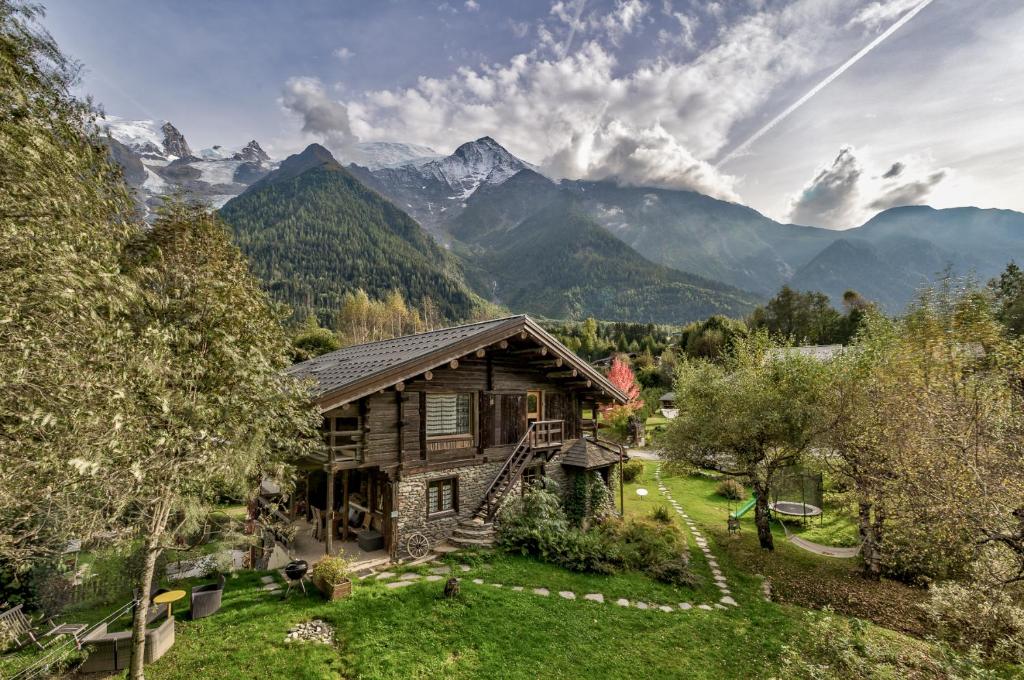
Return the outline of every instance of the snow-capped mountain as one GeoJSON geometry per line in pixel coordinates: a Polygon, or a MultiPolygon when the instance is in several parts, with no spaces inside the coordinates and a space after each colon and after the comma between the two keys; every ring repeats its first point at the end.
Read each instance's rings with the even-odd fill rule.
{"type": "Polygon", "coordinates": [[[416,218],[424,226],[437,235],[444,237],[440,226],[464,208],[466,200],[482,185],[498,185],[524,169],[537,170],[534,166],[514,156],[492,138],[487,136],[462,144],[450,155],[425,162],[418,160],[394,167],[373,167],[355,163],[347,167],[361,180],[393,201],[416,218]]]}
{"type": "Polygon", "coordinates": [[[464,201],[482,184],[500,184],[521,170],[526,169],[537,170],[534,166],[514,156],[489,136],[485,136],[475,141],[466,143],[458,147],[452,155],[426,164],[421,167],[422,172],[448,184],[455,196],[464,201]]]}
{"type": "Polygon", "coordinates": [[[160,196],[179,191],[214,208],[219,207],[277,166],[255,140],[236,148],[216,145],[194,154],[183,134],[169,121],[111,119],[103,126],[110,137],[112,157],[124,168],[126,180],[136,192],[141,207],[147,214],[160,203],[160,196]]]}
{"type": "Polygon", "coordinates": [[[355,163],[373,170],[411,164],[419,165],[443,156],[428,146],[399,142],[365,142],[354,145],[350,151],[342,156],[347,162],[355,163]]]}

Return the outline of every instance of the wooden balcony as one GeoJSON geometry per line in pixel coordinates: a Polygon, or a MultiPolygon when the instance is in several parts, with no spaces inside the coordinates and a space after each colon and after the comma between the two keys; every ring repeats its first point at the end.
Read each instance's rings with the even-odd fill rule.
{"type": "Polygon", "coordinates": [[[530,447],[533,449],[546,449],[560,447],[564,442],[564,420],[543,420],[534,422],[530,435],[530,447]]]}

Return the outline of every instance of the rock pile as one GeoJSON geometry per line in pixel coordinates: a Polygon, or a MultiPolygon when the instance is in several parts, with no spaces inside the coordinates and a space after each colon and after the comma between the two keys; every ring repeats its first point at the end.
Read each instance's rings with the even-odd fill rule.
{"type": "Polygon", "coordinates": [[[287,642],[300,641],[308,641],[323,644],[332,644],[334,636],[334,629],[327,623],[319,619],[316,619],[311,621],[298,624],[289,630],[285,640],[287,642]]]}

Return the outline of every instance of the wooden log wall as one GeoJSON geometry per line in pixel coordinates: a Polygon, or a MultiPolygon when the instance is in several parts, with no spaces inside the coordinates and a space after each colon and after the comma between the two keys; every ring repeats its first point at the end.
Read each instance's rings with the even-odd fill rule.
{"type": "Polygon", "coordinates": [[[550,378],[547,374],[563,370],[541,356],[532,357],[533,362],[545,365],[531,365],[529,356],[511,355],[497,351],[482,357],[474,355],[457,360],[457,367],[446,365],[404,382],[401,392],[391,388],[364,398],[344,411],[337,409],[324,415],[344,415],[359,414],[363,431],[361,457],[355,467],[377,467],[391,471],[399,469],[410,472],[504,459],[527,430],[526,390],[543,390],[545,394],[545,419],[564,420],[566,439],[579,437],[582,430],[579,418],[583,395],[564,382],[550,378]],[[427,441],[423,416],[427,394],[433,392],[472,392],[476,394],[475,409],[476,428],[471,438],[427,441]]]}

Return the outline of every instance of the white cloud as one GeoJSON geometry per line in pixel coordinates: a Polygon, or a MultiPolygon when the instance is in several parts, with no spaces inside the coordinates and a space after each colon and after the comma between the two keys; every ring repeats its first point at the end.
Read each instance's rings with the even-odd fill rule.
{"type": "Polygon", "coordinates": [[[346,152],[354,142],[359,141],[352,131],[348,107],[343,103],[329,97],[320,79],[309,77],[296,77],[288,80],[285,85],[280,102],[286,110],[299,116],[302,121],[302,131],[322,139],[336,152],[346,152]]]}
{"type": "Polygon", "coordinates": [[[920,4],[922,0],[877,0],[860,9],[851,19],[849,23],[850,27],[862,27],[866,30],[873,31],[896,20],[906,12],[920,4]]]}
{"type": "Polygon", "coordinates": [[[615,45],[619,45],[624,37],[633,33],[637,30],[643,17],[648,13],[649,6],[640,0],[618,0],[616,7],[613,11],[594,21],[603,29],[611,42],[615,45]]]}
{"type": "Polygon", "coordinates": [[[696,49],[696,32],[700,24],[700,20],[695,14],[676,11],[670,0],[663,0],[662,14],[673,19],[678,24],[678,28],[668,29],[661,29],[658,34],[659,42],[666,45],[674,44],[688,50],[696,49]]]}
{"type": "Polygon", "coordinates": [[[945,168],[934,170],[918,170],[923,163],[920,159],[903,159],[881,166],[887,170],[879,173],[868,172],[854,147],[844,146],[830,166],[821,167],[816,174],[790,202],[789,219],[794,223],[842,229],[858,226],[877,212],[895,207],[925,203],[935,187],[947,177],[949,170],[945,168]]]}
{"type": "Polygon", "coordinates": [[[594,130],[577,134],[568,145],[546,159],[544,166],[547,171],[557,176],[611,179],[623,185],[663,188],[685,188],[729,200],[738,200],[734,187],[735,179],[719,172],[710,164],[694,157],[692,153],[659,125],[639,130],[619,120],[614,120],[594,130]]]}
{"type": "Polygon", "coordinates": [[[354,53],[347,47],[342,46],[333,51],[333,56],[342,61],[347,61],[353,57],[354,53]]]}
{"type": "MultiPolygon", "coordinates": [[[[737,181],[707,163],[724,150],[736,125],[761,112],[781,87],[820,71],[822,56],[835,48],[835,35],[849,21],[848,0],[796,0],[772,9],[755,9],[723,26],[715,36],[716,42],[688,60],[663,57],[624,69],[617,58],[617,43],[641,30],[650,14],[648,4],[639,0],[620,0],[606,13],[593,10],[587,15],[582,0],[560,0],[552,5],[549,18],[538,23],[536,47],[503,63],[461,67],[447,77],[421,77],[411,87],[371,91],[337,102],[339,118],[349,129],[340,133],[342,140],[354,135],[367,140],[404,140],[446,150],[466,140],[490,134],[512,151],[555,175],[697,190],[735,201],[737,181]],[[566,49],[577,32],[582,42],[576,49],[566,49]]],[[[319,119],[304,123],[304,130],[325,136],[332,133],[323,126],[325,101],[308,108],[306,98],[291,97],[289,109],[306,118],[307,110],[319,119]]],[[[662,4],[688,43],[694,43],[698,20],[662,4]]]]}
{"type": "Polygon", "coordinates": [[[509,19],[509,26],[514,36],[520,39],[525,38],[528,34],[530,29],[530,25],[527,21],[519,22],[509,19]]]}
{"type": "Polygon", "coordinates": [[[479,10],[479,3],[475,0],[466,0],[464,4],[467,11],[475,11],[479,10]]]}

